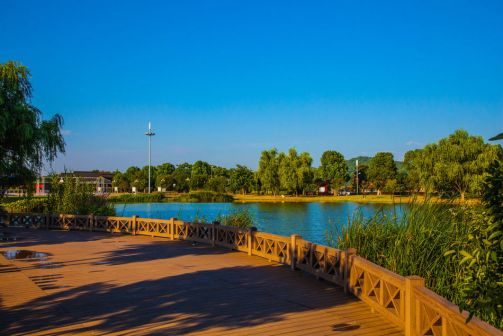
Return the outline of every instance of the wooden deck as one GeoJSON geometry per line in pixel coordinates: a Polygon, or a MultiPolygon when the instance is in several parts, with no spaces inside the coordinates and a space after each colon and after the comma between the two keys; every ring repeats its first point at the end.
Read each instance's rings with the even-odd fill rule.
{"type": "Polygon", "coordinates": [[[344,294],[341,288],[302,272],[293,272],[289,267],[254,256],[200,244],[193,246],[188,242],[143,236],[113,235],[103,233],[32,230],[9,228],[4,230],[22,240],[0,243],[0,251],[13,250],[27,250],[51,254],[44,260],[28,259],[8,260],[0,253],[0,333],[12,335],[30,334],[45,335],[80,334],[141,334],[287,335],[398,335],[403,333],[379,314],[371,312],[370,306],[356,298],[344,294]]]}

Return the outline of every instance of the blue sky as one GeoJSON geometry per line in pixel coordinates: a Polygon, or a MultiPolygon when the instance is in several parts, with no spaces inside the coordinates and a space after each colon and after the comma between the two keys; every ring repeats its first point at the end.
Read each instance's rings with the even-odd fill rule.
{"type": "Polygon", "coordinates": [[[31,68],[35,104],[48,116],[58,112],[64,116],[67,152],[53,164],[55,170],[124,169],[131,165],[145,166],[147,159],[147,141],[144,134],[150,120],[157,134],[153,139],[153,163],[194,161],[199,159],[229,167],[239,163],[256,168],[261,151],[273,147],[283,150],[293,147],[311,153],[317,167],[322,151],[329,149],[339,150],[348,158],[360,155],[372,155],[379,151],[390,151],[400,160],[409,149],[421,147],[461,128],[487,139],[503,130],[503,2],[499,1],[211,1],[39,1],[1,0],[0,37],[0,61],[17,60],[31,68]]]}

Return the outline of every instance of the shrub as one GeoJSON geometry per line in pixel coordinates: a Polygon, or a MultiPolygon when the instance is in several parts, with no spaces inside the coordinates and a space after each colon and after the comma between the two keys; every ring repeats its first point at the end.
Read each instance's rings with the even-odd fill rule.
{"type": "Polygon", "coordinates": [[[246,209],[242,210],[236,211],[226,215],[221,215],[217,216],[216,221],[220,222],[222,225],[229,226],[238,227],[244,229],[251,229],[254,225],[254,221],[253,217],[250,212],[246,209]]]}
{"type": "Polygon", "coordinates": [[[94,215],[114,215],[115,211],[113,207],[107,203],[107,202],[104,198],[94,195],[94,189],[92,185],[87,184],[80,182],[80,180],[71,176],[64,177],[62,184],[56,176],[52,182],[50,191],[48,197],[48,209],[50,212],[82,215],[96,214],[94,215]]]}
{"type": "Polygon", "coordinates": [[[161,202],[165,199],[162,193],[152,193],[150,194],[124,194],[110,197],[106,200],[111,203],[140,203],[161,202]]]}
{"type": "Polygon", "coordinates": [[[172,200],[179,202],[187,202],[202,203],[206,202],[210,203],[215,202],[221,202],[226,203],[234,201],[234,198],[230,195],[222,193],[217,193],[209,191],[195,191],[197,192],[192,192],[185,194],[180,195],[172,200]]]}
{"type": "Polygon", "coordinates": [[[49,208],[48,199],[44,197],[38,198],[28,198],[2,204],[3,209],[8,212],[15,213],[45,213],[49,212],[49,208]]]}

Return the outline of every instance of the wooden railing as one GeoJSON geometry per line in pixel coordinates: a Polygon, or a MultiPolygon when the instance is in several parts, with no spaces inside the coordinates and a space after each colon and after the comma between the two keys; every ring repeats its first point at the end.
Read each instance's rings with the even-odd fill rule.
{"type": "Polygon", "coordinates": [[[371,308],[393,323],[405,329],[405,335],[503,335],[501,331],[475,317],[466,324],[467,312],[460,312],[459,307],[424,287],[424,279],[415,276],[405,277],[396,274],[356,255],[356,250],[352,249],[342,250],[315,244],[302,239],[298,234],[287,237],[261,232],[219,225],[216,221],[212,224],[204,223],[186,222],[174,218],[168,219],[155,219],[131,217],[32,214],[19,214],[11,213],[4,216],[3,221],[6,225],[40,229],[79,230],[146,235],[179,240],[188,240],[236,250],[288,265],[292,268],[304,271],[325,280],[344,287],[345,291],[353,294],[368,304],[371,308]]]}

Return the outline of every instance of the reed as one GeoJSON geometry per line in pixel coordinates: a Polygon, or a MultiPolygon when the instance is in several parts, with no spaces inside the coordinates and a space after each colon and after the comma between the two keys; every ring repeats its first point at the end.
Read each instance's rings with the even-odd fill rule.
{"type": "MultiPolygon", "coordinates": [[[[479,215],[485,210],[477,206],[464,206],[425,201],[426,202],[412,202],[406,207],[395,206],[393,211],[380,210],[372,216],[367,218],[360,211],[356,211],[348,221],[348,225],[338,229],[330,230],[327,237],[330,244],[342,249],[351,247],[357,249],[359,255],[402,276],[417,275],[425,278],[426,286],[438,294],[461,306],[490,323],[501,328],[502,320],[497,307],[489,311],[479,305],[471,304],[466,295],[467,285],[465,280],[468,273],[466,263],[460,262],[459,258],[448,257],[451,254],[458,255],[462,248],[467,248],[466,244],[461,246],[459,242],[467,242],[472,235],[474,228],[481,227],[488,218],[479,215]]],[[[498,281],[499,274],[489,283],[498,281]]]]}

